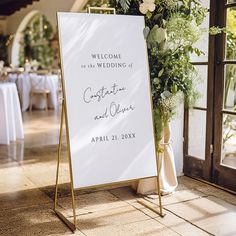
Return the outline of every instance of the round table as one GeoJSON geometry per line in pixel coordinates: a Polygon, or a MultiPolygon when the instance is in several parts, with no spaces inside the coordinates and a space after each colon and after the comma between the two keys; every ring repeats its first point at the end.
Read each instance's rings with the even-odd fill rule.
{"type": "Polygon", "coordinates": [[[10,141],[14,141],[17,139],[23,139],[24,137],[22,118],[22,117],[17,89],[15,83],[0,83],[0,144],[10,144],[10,141]]]}

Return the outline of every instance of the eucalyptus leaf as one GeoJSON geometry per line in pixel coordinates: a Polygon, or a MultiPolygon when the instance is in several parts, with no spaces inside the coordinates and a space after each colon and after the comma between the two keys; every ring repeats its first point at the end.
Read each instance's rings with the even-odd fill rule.
{"type": "Polygon", "coordinates": [[[154,82],[152,83],[159,84],[159,79],[158,78],[154,78],[153,81],[154,82]]]}
{"type": "Polygon", "coordinates": [[[161,77],[164,71],[164,68],[163,68],[159,71],[158,76],[159,77],[161,77]]]}
{"type": "Polygon", "coordinates": [[[144,37],[146,40],[150,31],[150,28],[147,26],[146,26],[143,31],[144,37]]]}
{"type": "Polygon", "coordinates": [[[162,14],[159,13],[157,14],[153,17],[153,20],[157,21],[157,20],[162,18],[162,14]]]}
{"type": "Polygon", "coordinates": [[[166,90],[161,94],[162,99],[163,98],[164,99],[172,97],[174,95],[172,93],[166,90]]]}

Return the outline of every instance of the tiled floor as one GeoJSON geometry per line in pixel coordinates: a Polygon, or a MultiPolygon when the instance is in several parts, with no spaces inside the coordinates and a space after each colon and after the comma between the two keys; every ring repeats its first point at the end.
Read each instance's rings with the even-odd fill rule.
{"type": "MultiPolygon", "coordinates": [[[[130,187],[115,187],[111,189],[98,189],[94,191],[76,191],[76,209],[78,229],[74,235],[130,236],[163,235],[169,236],[176,235],[196,236],[207,235],[219,235],[232,236],[236,235],[236,196],[187,177],[180,177],[178,189],[172,195],[164,196],[163,201],[166,216],[162,218],[136,201],[143,196],[137,196],[130,187]]],[[[59,130],[59,116],[58,112],[33,111],[32,114],[24,113],[25,140],[13,143],[9,146],[0,144],[0,235],[24,236],[29,235],[72,235],[71,231],[60,221],[53,211],[53,202],[56,167],[56,154],[59,130]]],[[[66,159],[66,147],[64,143],[60,179],[59,203],[68,218],[72,218],[70,195],[68,180],[68,165],[66,159]]],[[[155,195],[144,197],[151,204],[156,207],[157,199],[155,195]]]]}

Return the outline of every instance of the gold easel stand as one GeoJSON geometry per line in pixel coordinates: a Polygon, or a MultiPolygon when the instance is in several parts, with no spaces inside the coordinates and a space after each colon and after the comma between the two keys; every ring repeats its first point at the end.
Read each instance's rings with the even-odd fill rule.
{"type": "MultiPolygon", "coordinates": [[[[70,176],[70,184],[72,200],[73,218],[73,223],[66,218],[57,208],[58,204],[58,182],[59,176],[60,158],[61,154],[62,138],[63,131],[64,115],[65,117],[66,123],[67,125],[67,115],[65,111],[65,101],[63,98],[62,104],[61,117],[60,126],[59,143],[57,157],[57,165],[56,180],[55,193],[54,206],[54,210],[55,212],[58,216],[72,231],[73,233],[76,229],[76,215],[75,204],[74,189],[72,173],[72,167],[71,163],[70,150],[68,153],[69,164],[70,176]]],[[[68,126],[66,125],[66,131],[67,145],[69,145],[69,139],[68,126]]]]}
{"type": "MultiPolygon", "coordinates": [[[[58,144],[57,162],[56,183],[55,190],[54,211],[61,220],[70,228],[72,232],[76,231],[77,227],[75,226],[77,225],[76,218],[76,213],[74,188],[72,172],[71,156],[70,147],[69,136],[68,121],[66,109],[66,106],[65,95],[62,102],[61,119],[60,124],[59,145],[58,144]],[[60,160],[61,154],[62,138],[64,119],[65,117],[66,129],[66,138],[68,149],[69,170],[70,172],[70,183],[72,202],[73,218],[73,222],[72,222],[63,215],[58,209],[58,184],[59,174],[60,160]]],[[[138,202],[154,212],[158,214],[162,217],[164,217],[163,210],[162,202],[161,200],[160,183],[159,176],[161,165],[160,166],[161,160],[161,154],[157,149],[156,151],[156,155],[157,161],[156,159],[157,169],[157,185],[159,201],[159,206],[160,210],[159,211],[150,205],[147,201],[143,200],[138,200],[138,202]]],[[[103,11],[107,13],[110,13],[115,14],[116,12],[114,8],[104,8],[92,7],[88,8],[88,13],[90,13],[93,11],[101,13],[103,11]]],[[[63,95],[65,94],[63,79],[62,80],[63,95]]],[[[63,77],[63,72],[62,75],[63,77]]],[[[107,186],[110,184],[106,185],[107,186]]]]}
{"type": "Polygon", "coordinates": [[[89,7],[88,6],[87,11],[90,15],[92,13],[105,14],[103,13],[108,14],[116,14],[116,9],[114,8],[98,7],[89,7]]]}
{"type": "MultiPolygon", "coordinates": [[[[58,217],[70,228],[72,232],[76,231],[76,215],[75,198],[73,182],[72,171],[71,161],[70,154],[70,150],[68,153],[69,164],[70,178],[70,183],[72,202],[73,218],[73,222],[72,222],[65,217],[58,209],[58,185],[59,175],[60,159],[61,155],[62,139],[63,130],[64,118],[64,115],[66,120],[67,120],[67,116],[65,108],[65,101],[63,98],[61,114],[60,130],[59,139],[59,143],[57,157],[57,167],[56,178],[55,195],[54,206],[54,210],[58,217]]],[[[157,159],[157,183],[158,196],[159,204],[159,211],[144,199],[136,201],[156,213],[162,217],[164,217],[162,202],[161,196],[159,175],[161,166],[161,164],[162,153],[158,152],[157,159]]],[[[69,142],[68,127],[66,124],[66,129],[67,145],[69,145],[69,142]]]]}

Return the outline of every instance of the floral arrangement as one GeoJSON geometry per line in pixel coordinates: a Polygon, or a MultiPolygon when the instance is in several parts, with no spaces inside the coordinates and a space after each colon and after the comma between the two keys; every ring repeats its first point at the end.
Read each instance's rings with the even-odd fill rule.
{"type": "MultiPolygon", "coordinates": [[[[200,79],[197,72],[191,62],[190,55],[194,53],[199,56],[203,53],[193,45],[199,40],[204,29],[200,28],[208,10],[203,7],[200,0],[110,0],[110,6],[116,8],[118,14],[123,14],[144,15],[146,24],[143,32],[146,39],[148,48],[152,94],[154,105],[155,126],[158,131],[162,130],[164,126],[172,118],[175,113],[176,108],[184,99],[186,107],[194,104],[199,95],[196,89],[196,84],[200,79]]],[[[156,138],[160,140],[161,136],[156,138]]],[[[215,31],[218,32],[216,27],[215,31]]]]}

